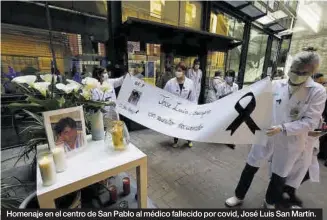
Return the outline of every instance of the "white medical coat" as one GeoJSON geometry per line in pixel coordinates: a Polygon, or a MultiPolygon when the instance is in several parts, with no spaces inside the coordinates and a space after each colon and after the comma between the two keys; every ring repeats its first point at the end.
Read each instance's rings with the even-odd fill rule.
{"type": "Polygon", "coordinates": [[[217,90],[216,96],[220,98],[221,98],[230,94],[234,92],[238,91],[239,88],[237,84],[235,83],[234,82],[232,86],[231,86],[225,82],[224,82],[220,84],[219,83],[217,90]]]}
{"type": "MultiPolygon", "coordinates": [[[[298,188],[301,184],[303,179],[308,171],[309,171],[310,180],[313,182],[319,182],[319,163],[317,157],[317,155],[319,151],[319,137],[314,137],[308,136],[305,149],[302,154],[295,163],[291,171],[287,177],[286,180],[286,185],[293,186],[291,187],[298,188]]],[[[320,125],[316,127],[321,127],[322,123],[322,119],[321,119],[319,124],[320,125]]]]}
{"type": "MultiPolygon", "coordinates": [[[[113,79],[107,79],[107,81],[109,84],[111,88],[108,91],[104,92],[98,88],[96,88],[91,91],[91,95],[92,95],[91,99],[95,101],[107,101],[116,102],[117,96],[116,98],[115,88],[116,88],[122,85],[124,80],[124,79],[123,75],[122,77],[113,79]]],[[[118,115],[113,107],[109,106],[107,106],[103,109],[106,111],[105,116],[105,117],[112,118],[114,119],[118,117],[118,115]]]]}
{"type": "Polygon", "coordinates": [[[195,97],[197,101],[199,100],[200,92],[201,92],[201,88],[202,74],[203,76],[201,69],[199,69],[196,71],[192,68],[188,70],[186,74],[186,77],[192,80],[194,84],[194,87],[195,97]]]}
{"type": "Polygon", "coordinates": [[[287,177],[291,171],[295,163],[301,156],[306,147],[306,142],[308,138],[308,132],[314,130],[318,125],[322,112],[323,112],[326,99],[326,92],[324,88],[309,78],[302,87],[297,90],[290,98],[289,93],[289,87],[287,80],[279,80],[273,82],[273,91],[274,99],[273,108],[272,125],[285,125],[286,133],[281,133],[269,138],[266,146],[257,145],[253,145],[247,159],[247,163],[252,166],[259,167],[261,162],[264,160],[271,160],[272,164],[271,165],[272,172],[282,177],[287,177]],[[293,114],[296,110],[298,114],[293,114]],[[291,109],[293,113],[291,118],[291,109]]]}
{"type": "Polygon", "coordinates": [[[210,103],[215,101],[219,99],[219,96],[217,96],[217,93],[219,85],[223,83],[225,81],[220,77],[215,77],[209,81],[209,88],[206,100],[206,103],[210,103]]]}
{"type": "Polygon", "coordinates": [[[165,90],[180,97],[184,99],[186,99],[192,102],[197,103],[196,95],[193,81],[190,79],[186,77],[185,78],[185,79],[182,90],[181,90],[178,82],[176,77],[174,77],[167,82],[164,88],[164,90],[165,90]]]}

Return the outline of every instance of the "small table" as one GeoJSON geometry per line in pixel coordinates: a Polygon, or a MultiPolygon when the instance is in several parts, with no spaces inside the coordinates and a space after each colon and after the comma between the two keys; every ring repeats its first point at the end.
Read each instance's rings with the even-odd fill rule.
{"type": "Polygon", "coordinates": [[[139,208],[147,208],[147,155],[145,154],[132,144],[130,144],[125,151],[114,151],[113,147],[105,146],[104,141],[92,141],[90,137],[88,137],[88,143],[86,147],[74,155],[71,155],[67,160],[67,170],[56,175],[57,180],[52,186],[43,186],[39,168],[37,168],[37,195],[40,207],[41,208],[56,208],[55,203],[55,199],[81,189],[115,175],[133,168],[136,168],[137,174],[137,182],[138,204],[139,208]]]}

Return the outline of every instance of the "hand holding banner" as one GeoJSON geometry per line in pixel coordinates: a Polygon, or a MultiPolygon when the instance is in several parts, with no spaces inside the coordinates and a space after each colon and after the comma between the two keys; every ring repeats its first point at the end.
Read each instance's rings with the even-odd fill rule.
{"type": "Polygon", "coordinates": [[[265,129],[271,126],[272,106],[272,86],[271,81],[267,78],[217,101],[203,105],[197,105],[144,82],[132,76],[126,76],[117,100],[117,106],[119,113],[130,119],[151,129],[170,136],[193,141],[230,144],[265,144],[267,140],[265,133],[265,129]]]}

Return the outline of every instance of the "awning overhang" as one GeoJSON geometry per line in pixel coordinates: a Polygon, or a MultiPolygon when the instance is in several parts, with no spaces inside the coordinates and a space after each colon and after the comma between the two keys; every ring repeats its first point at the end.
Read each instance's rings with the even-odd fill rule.
{"type": "Polygon", "coordinates": [[[142,41],[148,43],[167,45],[171,46],[175,50],[182,52],[186,50],[191,53],[197,52],[205,50],[216,51],[227,51],[232,49],[242,44],[242,40],[203,31],[195,30],[189,28],[172,26],[167,24],[135,18],[128,18],[126,22],[123,23],[121,32],[126,36],[129,41],[142,41]]]}

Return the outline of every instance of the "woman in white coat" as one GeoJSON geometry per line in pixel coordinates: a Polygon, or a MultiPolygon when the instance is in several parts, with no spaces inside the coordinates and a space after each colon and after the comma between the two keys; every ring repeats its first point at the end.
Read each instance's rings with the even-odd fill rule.
{"type": "MultiPolygon", "coordinates": [[[[102,86],[107,86],[108,90],[104,91],[98,88],[93,89],[91,92],[92,97],[91,99],[95,101],[109,101],[115,103],[116,101],[116,97],[115,88],[120,87],[122,84],[124,80],[124,76],[115,79],[109,78],[108,72],[104,68],[100,67],[94,67],[93,71],[92,76],[99,81],[102,86]]],[[[114,107],[112,106],[106,106],[104,110],[106,111],[104,115],[105,118],[108,118],[114,120],[119,120],[119,116],[114,107]]]]}
{"type": "Polygon", "coordinates": [[[197,59],[195,59],[193,63],[193,67],[187,71],[186,76],[188,78],[192,80],[194,84],[194,88],[195,96],[197,103],[199,100],[199,98],[201,90],[202,75],[203,75],[201,70],[200,67],[200,61],[197,59]]]}
{"type": "MultiPolygon", "coordinates": [[[[196,104],[197,104],[196,95],[195,91],[194,84],[191,80],[186,77],[185,76],[186,67],[181,63],[179,63],[176,67],[175,77],[169,80],[166,84],[164,88],[164,90],[165,90],[180,97],[184,99],[186,99],[196,104]]],[[[178,138],[174,138],[174,142],[173,146],[174,148],[178,147],[178,138]]],[[[188,141],[188,146],[192,148],[193,145],[191,141],[188,141]]]]}
{"type": "Polygon", "coordinates": [[[317,126],[324,108],[324,104],[326,100],[326,94],[325,90],[322,86],[317,84],[311,79],[311,75],[317,72],[320,61],[319,55],[314,51],[304,51],[295,55],[288,74],[289,79],[273,81],[273,104],[272,127],[267,130],[266,134],[270,137],[266,146],[253,145],[248,156],[247,162],[235,191],[235,196],[226,200],[226,206],[233,207],[242,203],[256,173],[259,168],[262,161],[267,161],[271,159],[272,174],[265,198],[264,204],[266,208],[275,208],[275,204],[280,203],[282,196],[285,183],[285,178],[289,175],[294,164],[302,154],[306,146],[306,141],[308,136],[308,132],[314,130],[317,126]]]}

